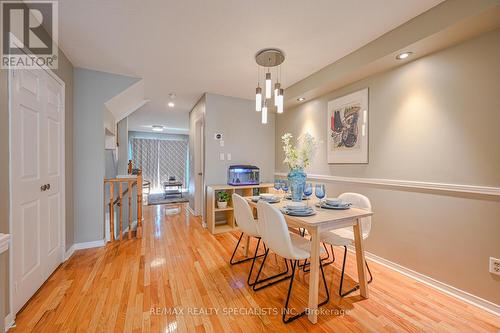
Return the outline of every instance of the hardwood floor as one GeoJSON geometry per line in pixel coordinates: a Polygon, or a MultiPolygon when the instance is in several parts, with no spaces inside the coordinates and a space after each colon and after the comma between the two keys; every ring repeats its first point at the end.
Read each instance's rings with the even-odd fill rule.
{"type": "MultiPolygon", "coordinates": [[[[370,286],[370,299],[364,300],[355,294],[341,300],[337,295],[342,255],[341,249],[336,249],[336,263],[325,270],[332,295],[330,302],[320,310],[330,314],[319,314],[318,325],[311,325],[305,316],[287,325],[282,323],[280,313],[287,291],[288,281],[254,293],[246,284],[250,263],[230,266],[228,262],[239,235],[235,234],[212,235],[202,228],[198,218],[190,216],[184,205],[172,206],[149,206],[144,208],[145,220],[142,240],[126,240],[101,248],[78,251],[58,269],[16,317],[17,326],[8,332],[248,332],[305,332],[497,332],[500,328],[500,318],[441,293],[375,263],[369,263],[375,279],[370,286]],[[179,207],[179,214],[172,215],[174,207],[179,207]]],[[[308,274],[301,271],[296,277],[291,306],[300,311],[306,305],[308,274]]],[[[265,269],[270,274],[283,267],[282,259],[272,256],[265,269]]],[[[348,259],[347,274],[356,274],[355,258],[351,253],[348,259]]],[[[353,280],[348,278],[346,288],[352,286],[353,280]]]]}

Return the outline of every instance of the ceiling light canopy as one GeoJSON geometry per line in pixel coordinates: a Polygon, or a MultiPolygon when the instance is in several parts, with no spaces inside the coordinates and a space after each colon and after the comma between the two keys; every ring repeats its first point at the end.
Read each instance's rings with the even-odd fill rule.
{"type": "Polygon", "coordinates": [[[162,132],[164,130],[164,126],[158,125],[152,125],[152,131],[158,132],[162,132]]]}
{"type": "Polygon", "coordinates": [[[175,105],[173,102],[168,102],[168,107],[173,108],[175,105]]]}
{"type": "Polygon", "coordinates": [[[305,97],[301,97],[296,99],[298,100],[296,101],[300,102],[305,101],[305,97]]]}
{"type": "Polygon", "coordinates": [[[255,101],[256,103],[256,112],[262,112],[261,117],[261,122],[266,125],[268,121],[268,108],[273,105],[276,107],[277,113],[283,113],[283,91],[281,82],[281,65],[285,59],[284,53],[278,49],[269,49],[259,50],[255,56],[255,60],[258,66],[258,76],[255,101]],[[264,91],[264,95],[261,87],[260,86],[260,67],[264,67],[265,71],[264,91]],[[276,68],[276,81],[274,85],[274,91],[273,89],[271,68],[276,68]],[[272,104],[270,100],[272,98],[275,100],[272,104]]]}
{"type": "Polygon", "coordinates": [[[396,57],[397,60],[403,60],[407,58],[411,55],[412,55],[412,52],[405,52],[398,54],[396,57]]]}

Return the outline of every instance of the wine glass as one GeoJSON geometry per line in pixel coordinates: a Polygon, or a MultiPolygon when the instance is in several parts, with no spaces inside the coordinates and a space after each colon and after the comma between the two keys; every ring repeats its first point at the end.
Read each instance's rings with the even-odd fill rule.
{"type": "Polygon", "coordinates": [[[278,195],[282,186],[281,180],[277,179],[276,179],[274,183],[274,188],[278,193],[278,195]]]}
{"type": "Polygon", "coordinates": [[[286,197],[288,190],[289,189],[288,184],[286,180],[283,180],[281,186],[281,187],[284,192],[285,197],[286,197]]]}
{"type": "Polygon", "coordinates": [[[321,207],[321,201],[326,195],[325,189],[325,185],[323,184],[316,184],[315,189],[315,196],[319,199],[319,203],[321,207]]]}
{"type": "Polygon", "coordinates": [[[307,203],[309,206],[309,198],[312,194],[313,190],[312,185],[311,183],[306,183],[304,187],[304,188],[303,192],[307,199],[307,203]]]}

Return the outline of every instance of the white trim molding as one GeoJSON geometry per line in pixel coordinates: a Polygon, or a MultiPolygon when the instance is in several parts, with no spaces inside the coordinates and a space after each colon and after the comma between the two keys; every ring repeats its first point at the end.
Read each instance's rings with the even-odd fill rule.
{"type": "Polygon", "coordinates": [[[4,319],[4,324],[5,332],[6,332],[15,325],[15,317],[11,314],[13,313],[8,313],[4,319]]]}
{"type": "Polygon", "coordinates": [[[0,254],[8,250],[10,241],[10,235],[8,234],[1,234],[0,232],[0,254]]]}
{"type": "Polygon", "coordinates": [[[65,253],[64,257],[64,261],[66,261],[72,256],[75,251],[75,244],[73,244],[65,253]]]}
{"type": "Polygon", "coordinates": [[[105,246],[106,242],[103,238],[102,240],[88,242],[76,243],[71,247],[73,248],[74,246],[74,251],[79,250],[92,248],[101,247],[105,246]]]}
{"type": "MultiPolygon", "coordinates": [[[[372,261],[388,268],[426,285],[455,298],[482,309],[488,312],[500,317],[500,305],[489,301],[452,286],[420,273],[378,256],[372,253],[365,251],[365,255],[366,259],[372,261]]],[[[349,252],[355,253],[353,246],[348,246],[349,252]]]]}
{"type": "MultiPolygon", "coordinates": [[[[330,175],[312,174],[307,174],[307,178],[311,180],[329,182],[336,182],[373,185],[396,188],[421,189],[445,192],[465,193],[496,196],[500,196],[500,187],[492,187],[473,185],[442,183],[424,182],[404,180],[367,178],[347,177],[334,176],[330,175]]],[[[282,177],[286,177],[287,173],[275,172],[275,176],[282,177]]]]}

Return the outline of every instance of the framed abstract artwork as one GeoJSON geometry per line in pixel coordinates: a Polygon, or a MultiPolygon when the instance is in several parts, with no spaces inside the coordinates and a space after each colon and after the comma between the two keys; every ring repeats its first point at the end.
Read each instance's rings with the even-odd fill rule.
{"type": "Polygon", "coordinates": [[[338,98],[328,102],[327,111],[327,159],[329,164],[368,164],[368,88],[366,88],[338,98]]]}

